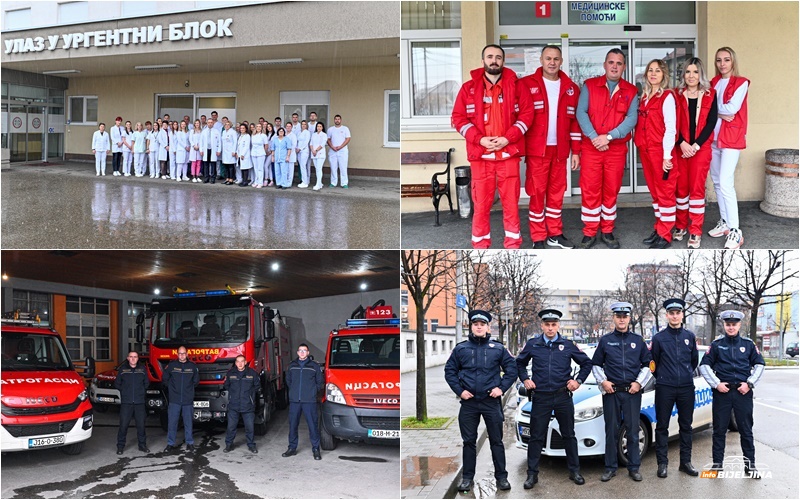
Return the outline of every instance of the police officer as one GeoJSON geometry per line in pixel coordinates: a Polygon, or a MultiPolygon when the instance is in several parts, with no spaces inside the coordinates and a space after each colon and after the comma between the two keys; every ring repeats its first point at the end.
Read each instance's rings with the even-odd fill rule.
{"type": "Polygon", "coordinates": [[[145,425],[147,416],[145,407],[146,397],[146,390],[150,384],[146,368],[143,363],[139,363],[138,352],[130,351],[127,357],[128,363],[119,368],[114,383],[115,388],[120,391],[120,425],[117,438],[117,454],[121,455],[124,450],[128,428],[132,417],[135,421],[137,431],[138,449],[148,454],[150,451],[146,444],[146,436],[145,425]]]}
{"type": "Polygon", "coordinates": [[[240,415],[244,423],[248,449],[254,454],[258,452],[254,439],[254,423],[256,394],[260,385],[259,373],[247,365],[246,359],[242,354],[235,358],[235,365],[227,373],[223,388],[228,394],[227,428],[225,453],[232,451],[240,415]]]}
{"type": "Polygon", "coordinates": [[[476,449],[477,433],[480,417],[483,416],[488,434],[498,490],[509,490],[511,486],[507,478],[505,455],[502,439],[504,418],[502,396],[511,386],[517,377],[516,363],[504,345],[490,338],[489,327],[492,317],[490,313],[476,309],[469,312],[470,332],[467,340],[459,343],[453,350],[445,366],[445,379],[452,390],[460,399],[459,425],[463,443],[463,467],[462,481],[457,490],[463,492],[471,491],[476,465],[476,449]]]}
{"type": "Polygon", "coordinates": [[[188,360],[188,352],[186,346],[180,346],[178,350],[178,359],[171,361],[164,370],[162,381],[163,386],[167,389],[168,401],[168,424],[167,445],[163,452],[170,452],[176,448],[175,443],[179,418],[182,416],[184,425],[184,432],[187,451],[194,452],[193,437],[193,404],[195,387],[199,382],[199,372],[196,364],[188,360]]]}
{"type": "Polygon", "coordinates": [[[560,434],[564,440],[570,479],[580,486],[586,482],[580,473],[577,442],[574,431],[574,407],[571,394],[581,385],[592,369],[592,361],[573,342],[566,339],[559,334],[561,311],[554,309],[544,309],[537,314],[542,320],[543,335],[529,339],[516,359],[518,375],[527,390],[533,391],[530,421],[530,437],[527,450],[527,479],[524,484],[524,489],[530,489],[538,482],[539,462],[551,416],[553,412],[558,422],[560,434]],[[575,361],[581,368],[576,378],[572,377],[571,361],[575,361]],[[532,359],[532,379],[526,367],[532,359]]]}
{"type": "Polygon", "coordinates": [[[698,364],[698,353],[695,334],[682,327],[684,314],[685,302],[677,297],[664,301],[668,326],[653,336],[651,343],[651,351],[655,368],[656,387],[655,391],[656,431],[656,451],[658,464],[657,477],[667,478],[668,454],[668,431],[673,405],[677,406],[680,442],[680,455],[679,470],[691,476],[699,476],[698,471],[691,465],[692,437],[692,426],[695,395],[694,378],[693,373],[698,364]]]}
{"type": "Polygon", "coordinates": [[[642,477],[639,471],[640,462],[639,437],[639,418],[627,418],[623,420],[623,416],[640,414],[642,397],[641,389],[652,377],[649,367],[651,355],[642,337],[629,330],[630,316],[632,305],[626,302],[616,302],[611,305],[615,330],[601,337],[593,357],[593,373],[603,395],[603,407],[605,426],[605,470],[601,477],[601,481],[608,481],[615,476],[618,464],[617,446],[620,426],[624,424],[628,442],[627,452],[629,476],[636,481],[641,481],[642,477]]]}
{"type": "Polygon", "coordinates": [[[731,410],[733,410],[739,430],[742,453],[746,459],[745,473],[756,479],[761,479],[755,466],[755,452],[752,429],[753,421],[753,389],[763,374],[765,363],[757,347],[750,338],[739,335],[743,313],[733,310],[720,312],[719,318],[723,320],[725,335],[713,341],[700,366],[700,372],[713,390],[712,405],[713,422],[712,451],[714,469],[722,469],[726,441],[726,434],[730,420],[731,410]]]}

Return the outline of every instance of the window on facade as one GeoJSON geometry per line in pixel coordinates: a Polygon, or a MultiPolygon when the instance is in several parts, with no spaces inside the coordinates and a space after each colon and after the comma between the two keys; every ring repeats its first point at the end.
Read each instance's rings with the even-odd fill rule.
{"type": "Polygon", "coordinates": [[[399,90],[385,90],[384,107],[384,147],[400,148],[400,94],[399,90]]]}
{"type": "Polygon", "coordinates": [[[430,331],[432,332],[436,332],[438,328],[439,320],[437,319],[431,319],[430,322],[430,331]]]}
{"type": "Polygon", "coordinates": [[[89,16],[88,1],[76,1],[72,2],[58,3],[58,19],[60,24],[68,24],[85,22],[89,20],[89,16]]]}
{"type": "Polygon", "coordinates": [[[460,1],[403,1],[401,4],[401,30],[454,29],[461,28],[461,13],[460,9],[461,5],[460,1]]]}
{"type": "Polygon", "coordinates": [[[412,340],[406,340],[406,353],[409,354],[414,354],[413,349],[414,341],[412,340]]]}
{"type": "Polygon", "coordinates": [[[49,294],[15,289],[13,292],[13,310],[23,312],[35,313],[39,316],[42,325],[48,326],[51,324],[50,321],[51,302],[49,294]]]}
{"type": "Polygon", "coordinates": [[[517,25],[561,25],[561,2],[510,1],[499,2],[499,22],[500,26],[517,25]]]}
{"type": "Polygon", "coordinates": [[[31,8],[24,8],[26,9],[21,9],[5,11],[5,23],[4,30],[17,30],[29,28],[32,26],[31,8]]]}
{"type": "Polygon", "coordinates": [[[450,340],[452,341],[449,341],[449,347],[450,351],[452,351],[454,346],[454,341],[450,340]]]}
{"type": "MultiPolygon", "coordinates": [[[[336,114],[342,114],[342,124],[347,126],[348,117],[345,111],[339,110],[331,115],[329,115],[330,97],[330,91],[280,91],[280,106],[282,121],[284,125],[291,122],[292,113],[297,113],[300,121],[304,120],[308,120],[311,112],[317,113],[317,121],[325,123],[326,130],[333,125],[333,121],[332,117],[336,114]]],[[[266,121],[270,122],[274,122],[274,116],[265,116],[266,121]]]]}
{"type": "Polygon", "coordinates": [[[98,118],[98,98],[95,96],[73,96],[69,98],[70,108],[69,115],[71,124],[75,124],[96,125],[98,118]]]}
{"type": "Polygon", "coordinates": [[[696,11],[696,2],[640,1],[636,1],[635,6],[636,24],[694,24],[696,21],[695,15],[696,11]]]}
{"type": "Polygon", "coordinates": [[[90,356],[101,362],[111,360],[110,345],[110,305],[109,300],[74,296],[66,296],[66,311],[67,347],[71,357],[76,360],[90,356]]]}
{"type": "Polygon", "coordinates": [[[459,41],[426,41],[424,42],[411,42],[411,90],[413,94],[413,116],[450,116],[454,102],[461,85],[461,50],[459,41]]]}
{"type": "Polygon", "coordinates": [[[438,353],[437,352],[437,342],[436,340],[432,340],[432,354],[438,353]]]}
{"type": "Polygon", "coordinates": [[[409,304],[409,294],[408,290],[401,290],[401,307],[407,307],[409,304]]]}
{"type": "Polygon", "coordinates": [[[157,6],[158,2],[154,1],[144,1],[139,0],[135,1],[124,1],[119,3],[122,5],[122,13],[123,17],[151,15],[157,13],[157,6]]]}

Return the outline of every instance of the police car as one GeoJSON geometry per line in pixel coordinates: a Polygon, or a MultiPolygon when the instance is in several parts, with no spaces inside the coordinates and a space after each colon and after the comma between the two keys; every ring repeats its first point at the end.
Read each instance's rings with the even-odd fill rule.
{"type": "MultiPolygon", "coordinates": [[[[586,381],[573,393],[575,432],[580,456],[605,455],[605,436],[602,397],[594,377],[591,373],[586,381]]],[[[650,446],[654,445],[656,423],[654,398],[655,394],[655,379],[651,378],[650,382],[643,388],[642,403],[639,419],[639,446],[642,456],[646,453],[650,446]]],[[[694,376],[695,394],[695,408],[693,422],[694,432],[710,427],[712,420],[712,390],[696,369],[694,376]]],[[[516,447],[527,449],[530,433],[530,415],[531,405],[524,387],[520,385],[518,403],[515,415],[516,447]]],[[[542,454],[550,456],[566,456],[564,442],[560,434],[557,420],[551,416],[542,454]]],[[[628,444],[624,429],[620,432],[617,448],[620,464],[624,466],[627,462],[626,452],[628,444]]],[[[678,435],[677,409],[673,407],[669,428],[670,438],[678,435]]],[[[596,348],[587,348],[583,350],[591,359],[596,348]]],[[[702,358],[708,348],[704,346],[698,346],[702,358]]],[[[574,362],[573,366],[577,373],[578,367],[574,362]]]]}

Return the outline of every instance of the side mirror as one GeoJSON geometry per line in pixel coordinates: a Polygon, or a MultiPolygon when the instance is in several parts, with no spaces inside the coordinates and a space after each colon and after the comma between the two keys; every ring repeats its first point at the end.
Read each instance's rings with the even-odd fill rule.
{"type": "Polygon", "coordinates": [[[264,326],[265,336],[265,340],[271,340],[276,337],[275,330],[275,325],[273,320],[267,319],[264,326]]]}
{"type": "Polygon", "coordinates": [[[86,366],[84,370],[84,377],[90,379],[94,377],[96,368],[95,367],[95,359],[90,356],[85,359],[86,366]]]}
{"type": "Polygon", "coordinates": [[[136,316],[135,337],[137,343],[142,344],[144,340],[144,321],[145,317],[143,312],[141,312],[136,316]]]}

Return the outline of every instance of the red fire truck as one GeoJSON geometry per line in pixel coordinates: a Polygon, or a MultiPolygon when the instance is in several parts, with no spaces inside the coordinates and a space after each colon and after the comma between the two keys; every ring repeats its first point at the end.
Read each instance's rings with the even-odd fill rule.
{"type": "MultiPolygon", "coordinates": [[[[289,402],[285,384],[285,372],[290,360],[289,332],[274,311],[248,295],[237,295],[228,290],[213,290],[200,292],[178,292],[171,298],[153,300],[150,309],[149,358],[159,381],[163,378],[164,369],[170,361],[177,358],[177,351],[180,346],[186,346],[189,359],[197,364],[200,375],[199,386],[195,388],[194,420],[200,422],[215,422],[223,424],[227,422],[228,394],[222,388],[228,370],[234,366],[235,357],[245,355],[248,365],[261,375],[261,385],[256,404],[255,433],[263,436],[275,408],[285,408],[289,402]]],[[[156,383],[148,389],[148,407],[160,414],[162,427],[167,427],[167,397],[165,388],[156,383]]],[[[137,319],[137,340],[144,336],[143,316],[137,319]]]]}
{"type": "Polygon", "coordinates": [[[360,306],[351,316],[346,325],[330,332],[325,363],[325,395],[322,403],[320,435],[322,448],[329,451],[335,448],[337,439],[360,442],[400,444],[400,320],[393,315],[392,308],[381,301],[365,309],[360,306]]]}
{"type": "MultiPolygon", "coordinates": [[[[59,334],[54,330],[40,326],[35,318],[20,319],[21,314],[15,313],[12,319],[2,319],[2,356],[2,428],[0,432],[0,444],[3,452],[59,447],[64,453],[72,455],[80,453],[86,440],[91,437],[93,426],[93,412],[84,381],[77,371],[59,334]]],[[[91,378],[94,374],[94,360],[89,356],[86,360],[85,376],[91,378]]]]}

